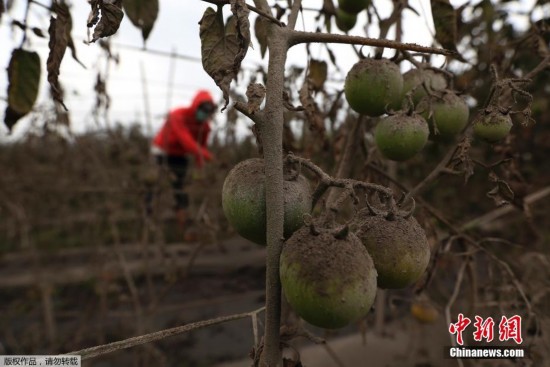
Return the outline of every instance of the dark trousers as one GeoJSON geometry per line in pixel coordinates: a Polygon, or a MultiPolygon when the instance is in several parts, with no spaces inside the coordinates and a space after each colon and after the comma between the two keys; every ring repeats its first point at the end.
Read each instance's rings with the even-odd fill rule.
{"type": "MultiPolygon", "coordinates": [[[[184,209],[189,206],[189,199],[188,194],[183,191],[185,178],[189,164],[188,158],[184,156],[164,155],[155,155],[156,162],[160,167],[168,169],[170,173],[171,185],[172,186],[175,203],[175,210],[184,209]]],[[[146,197],[146,210],[150,215],[152,212],[152,204],[154,195],[153,190],[147,190],[146,197]]]]}

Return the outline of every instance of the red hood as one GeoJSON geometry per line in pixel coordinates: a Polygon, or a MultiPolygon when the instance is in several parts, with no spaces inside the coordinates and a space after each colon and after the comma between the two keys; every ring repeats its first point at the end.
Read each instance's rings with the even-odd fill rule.
{"type": "Polygon", "coordinates": [[[204,90],[200,90],[195,96],[192,101],[191,105],[189,108],[192,112],[193,116],[194,115],[198,107],[201,103],[208,102],[214,104],[213,98],[211,94],[208,91],[204,90]]]}

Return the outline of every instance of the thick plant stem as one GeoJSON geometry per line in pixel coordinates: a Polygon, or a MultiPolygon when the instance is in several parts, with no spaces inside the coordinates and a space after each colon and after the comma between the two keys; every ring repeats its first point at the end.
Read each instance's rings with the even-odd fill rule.
{"type": "Polygon", "coordinates": [[[266,103],[263,122],[260,126],[264,151],[266,200],[267,236],[266,289],[266,320],[263,355],[260,362],[262,366],[275,367],[282,365],[279,336],[281,309],[281,288],[279,276],[279,265],[283,242],[284,205],[283,186],[282,138],[283,132],[283,97],[284,71],[288,47],[287,42],[286,31],[273,27],[269,47],[268,83],[269,87],[266,97],[266,103]]]}

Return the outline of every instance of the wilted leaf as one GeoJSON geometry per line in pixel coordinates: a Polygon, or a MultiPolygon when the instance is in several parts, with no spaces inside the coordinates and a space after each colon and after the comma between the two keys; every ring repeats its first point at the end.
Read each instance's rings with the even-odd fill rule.
{"type": "Polygon", "coordinates": [[[456,53],[455,57],[463,62],[464,60],[458,53],[456,46],[457,40],[457,13],[451,4],[449,0],[431,0],[432,15],[435,29],[435,38],[441,45],[443,47],[456,53]]]}
{"type": "Polygon", "coordinates": [[[266,94],[266,87],[259,83],[251,83],[247,88],[246,95],[248,100],[247,107],[249,114],[253,114],[259,110],[260,106],[264,99],[266,94]]]}
{"type": "Polygon", "coordinates": [[[236,77],[240,68],[240,62],[246,53],[246,49],[242,49],[243,43],[239,32],[237,28],[237,17],[233,16],[228,19],[227,24],[224,24],[222,10],[221,6],[217,11],[209,7],[204,13],[202,18],[199,23],[200,27],[201,48],[203,68],[213,79],[223,93],[224,98],[226,102],[222,110],[223,111],[229,102],[229,89],[231,81],[236,77]]]}
{"type": "Polygon", "coordinates": [[[22,30],[25,31],[26,31],[27,28],[26,25],[21,22],[17,20],[13,20],[11,23],[11,25],[17,27],[22,30]]]}
{"type": "Polygon", "coordinates": [[[34,27],[30,30],[32,30],[33,34],[41,38],[46,38],[46,35],[43,33],[42,29],[35,27],[34,27]]]}
{"type": "Polygon", "coordinates": [[[434,24],[436,40],[444,47],[450,49],[456,49],[457,24],[455,10],[448,0],[431,0],[432,15],[434,24]]]}
{"type": "Polygon", "coordinates": [[[54,9],[59,9],[63,12],[63,16],[66,17],[66,24],[65,29],[66,33],[65,37],[67,38],[67,46],[71,51],[71,55],[75,61],[79,63],[83,68],[86,68],[84,64],[78,59],[75,45],[71,35],[73,24],[72,17],[69,9],[65,2],[61,2],[54,5],[54,9]]]}
{"type": "Polygon", "coordinates": [[[325,47],[329,56],[329,58],[334,67],[338,70],[340,70],[340,68],[337,64],[335,55],[331,48],[327,47],[329,46],[325,44],[325,47]]]}
{"type": "Polygon", "coordinates": [[[116,33],[124,16],[121,6],[121,0],[116,0],[111,3],[101,0],[90,0],[91,9],[92,9],[89,15],[87,25],[90,28],[95,26],[91,42],[96,42],[99,38],[111,36],[116,33]]]}
{"type": "Polygon", "coordinates": [[[325,130],[324,123],[324,119],[317,106],[311,94],[311,89],[310,84],[306,81],[302,87],[299,93],[299,97],[301,102],[303,106],[307,122],[308,120],[310,130],[316,131],[320,134],[323,134],[325,130]]]}
{"type": "Polygon", "coordinates": [[[103,49],[107,56],[109,60],[111,60],[118,64],[120,62],[120,58],[118,54],[114,54],[111,49],[110,45],[110,41],[108,39],[106,40],[100,40],[98,44],[103,49]]]}
{"type": "Polygon", "coordinates": [[[134,26],[141,29],[143,40],[146,41],[154,25],[158,15],[159,9],[159,4],[158,0],[124,0],[123,5],[124,11],[134,26]]]}
{"type": "Polygon", "coordinates": [[[498,177],[494,172],[490,172],[489,176],[489,180],[494,183],[495,183],[495,187],[488,192],[487,196],[493,199],[498,207],[499,206],[507,204],[512,202],[514,198],[514,193],[508,184],[508,183],[498,177]]]}
{"type": "Polygon", "coordinates": [[[464,137],[462,141],[458,145],[453,157],[452,158],[449,165],[452,170],[463,172],[465,183],[467,183],[469,179],[474,173],[474,165],[470,155],[471,140],[467,137],[464,137]]]}
{"type": "Polygon", "coordinates": [[[324,84],[327,78],[328,68],[326,61],[319,61],[312,58],[309,64],[309,68],[308,77],[312,86],[315,91],[319,91],[323,89],[324,84]]]}
{"type": "Polygon", "coordinates": [[[251,37],[250,33],[249,10],[246,4],[245,0],[230,0],[231,4],[231,10],[237,22],[236,26],[239,42],[239,50],[235,58],[233,67],[235,74],[239,72],[241,63],[245,56],[249,47],[251,37]]]}
{"type": "Polygon", "coordinates": [[[21,114],[15,111],[8,106],[5,111],[4,122],[6,126],[9,129],[10,133],[12,129],[19,119],[25,116],[24,114],[21,114]]]}
{"type": "Polygon", "coordinates": [[[97,111],[101,109],[108,110],[110,107],[111,99],[107,91],[106,80],[100,75],[99,71],[96,78],[96,83],[94,87],[96,94],[96,103],[95,110],[97,111]]]}
{"type": "Polygon", "coordinates": [[[259,44],[260,44],[260,50],[262,58],[264,57],[267,50],[268,38],[268,32],[270,21],[265,18],[261,16],[258,16],[255,21],[255,25],[254,26],[255,30],[255,34],[259,44]]]}
{"type": "Polygon", "coordinates": [[[8,91],[8,106],[5,114],[4,121],[6,125],[10,130],[20,118],[24,116],[31,111],[38,94],[41,72],[40,59],[39,55],[35,52],[26,51],[20,48],[13,50],[8,69],[8,78],[9,82],[8,91]]]}
{"type": "MultiPolygon", "coordinates": [[[[279,20],[283,17],[286,12],[287,8],[285,7],[283,7],[277,3],[274,7],[276,11],[276,19],[279,20]]],[[[289,7],[290,9],[290,6],[289,7]]]]}
{"type": "Polygon", "coordinates": [[[60,72],[60,66],[68,44],[68,34],[70,33],[69,24],[69,12],[67,6],[61,6],[54,2],[54,9],[57,14],[57,18],[51,17],[50,20],[50,25],[48,30],[50,38],[48,45],[50,51],[48,57],[47,62],[48,82],[50,83],[53,98],[64,106],[62,93],[61,92],[58,79],[60,72]]]}

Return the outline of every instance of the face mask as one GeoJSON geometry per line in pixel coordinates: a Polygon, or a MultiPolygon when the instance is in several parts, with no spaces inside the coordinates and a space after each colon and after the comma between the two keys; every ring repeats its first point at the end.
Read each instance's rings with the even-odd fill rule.
{"type": "Polygon", "coordinates": [[[198,109],[196,112],[196,116],[195,116],[197,121],[202,122],[206,121],[208,118],[210,114],[208,112],[198,109]]]}
{"type": "Polygon", "coordinates": [[[203,122],[210,118],[210,116],[214,113],[215,109],[214,105],[210,103],[203,103],[197,108],[196,113],[196,120],[200,122],[203,122]]]}

